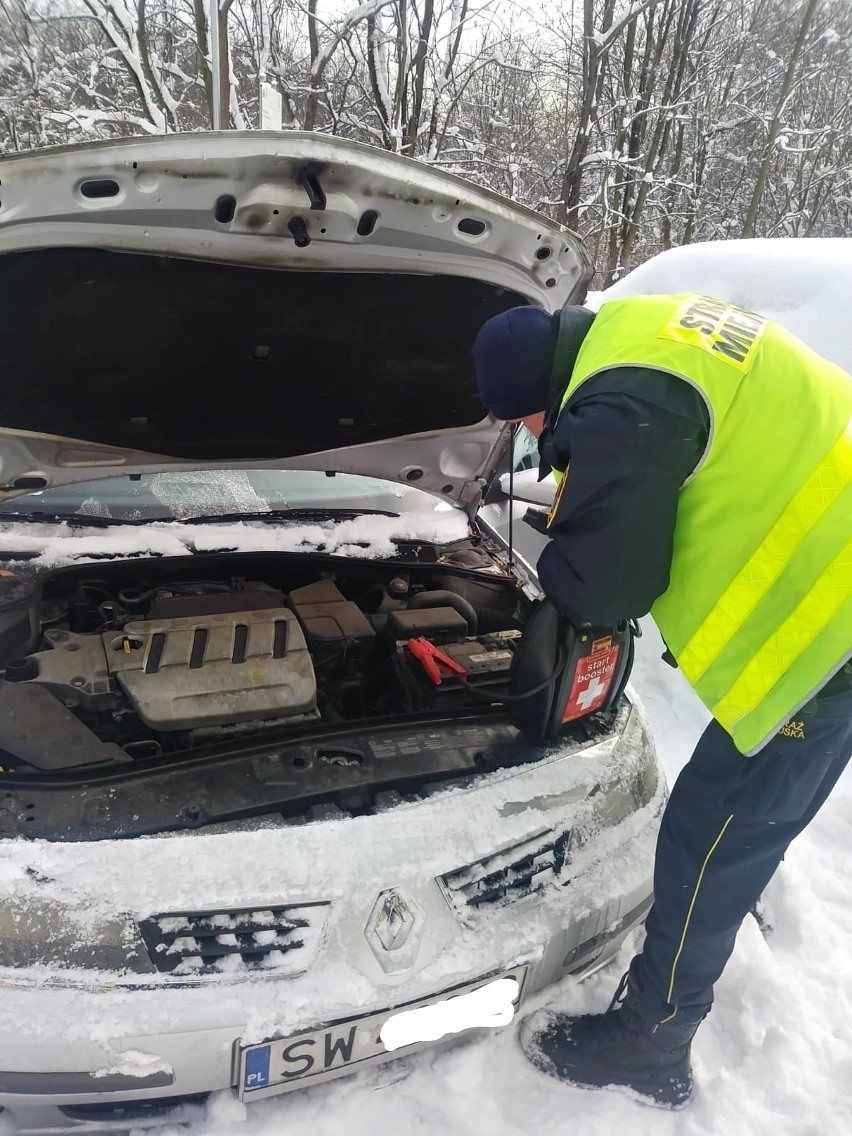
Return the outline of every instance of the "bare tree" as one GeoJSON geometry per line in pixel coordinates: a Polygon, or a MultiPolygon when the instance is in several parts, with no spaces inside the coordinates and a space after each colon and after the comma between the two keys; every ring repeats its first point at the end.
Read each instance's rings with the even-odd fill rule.
{"type": "Polygon", "coordinates": [[[340,134],[454,170],[566,222],[583,236],[606,282],[660,249],[700,239],[723,239],[741,234],[846,235],[852,222],[852,7],[847,0],[802,0],[796,9],[786,0],[569,0],[533,5],[530,0],[352,0],[348,9],[331,0],[219,0],[215,12],[221,48],[218,74],[212,73],[209,0],[72,0],[0,0],[0,147],[20,149],[83,138],[210,128],[215,92],[229,124],[239,129],[259,123],[259,84],[270,82],[281,92],[284,126],[340,134]]]}
{"type": "Polygon", "coordinates": [[[795,42],[789,58],[768,130],[755,184],[751,199],[741,232],[742,237],[753,236],[758,212],[769,174],[772,158],[772,153],[782,122],[782,117],[793,89],[797,73],[801,69],[803,49],[820,0],[806,0],[795,42]]]}

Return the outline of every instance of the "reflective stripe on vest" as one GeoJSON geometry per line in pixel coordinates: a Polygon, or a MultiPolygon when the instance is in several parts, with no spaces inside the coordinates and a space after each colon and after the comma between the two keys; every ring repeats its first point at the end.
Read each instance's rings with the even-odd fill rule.
{"type": "MultiPolygon", "coordinates": [[[[852,476],[852,418],[848,426],[829,453],[788,504],[760,546],[723,593],[710,613],[679,654],[679,664],[693,680],[698,680],[729,641],[795,554],[810,531],[849,486],[852,476]]],[[[847,543],[846,554],[851,546],[847,543]]]]}
{"type": "Polygon", "coordinates": [[[852,379],[773,322],[713,298],[693,295],[636,297],[604,303],[582,346],[562,405],[570,401],[582,383],[608,369],[633,366],[675,374],[701,392],[710,413],[711,430],[705,455],[680,492],[669,586],[651,610],[667,644],[695,690],[743,753],[756,752],[852,654],[852,379]]]}

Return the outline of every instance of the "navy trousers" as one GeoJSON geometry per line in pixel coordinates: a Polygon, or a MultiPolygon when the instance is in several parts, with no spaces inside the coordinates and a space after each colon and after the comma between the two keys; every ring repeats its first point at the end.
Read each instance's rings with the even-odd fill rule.
{"type": "Polygon", "coordinates": [[[779,865],[790,842],[808,825],[830,793],[852,755],[852,676],[849,664],[757,754],[747,758],[737,751],[729,736],[715,720],[706,730],[674,786],[661,825],[656,856],[653,905],[646,920],[647,940],[631,967],[644,1009],[661,1019],[675,1014],[700,1020],[711,1006],[714,987],[733,949],[737,931],[779,865]]]}

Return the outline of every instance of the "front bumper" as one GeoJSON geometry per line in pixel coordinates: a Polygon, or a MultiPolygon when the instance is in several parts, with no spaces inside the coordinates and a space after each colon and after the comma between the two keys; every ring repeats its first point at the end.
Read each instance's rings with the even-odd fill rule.
{"type": "MultiPolygon", "coordinates": [[[[666,791],[661,775],[648,801],[616,824],[592,826],[588,773],[631,778],[647,756],[647,725],[636,711],[612,749],[573,756],[568,783],[557,762],[484,779],[482,785],[374,816],[257,833],[167,838],[84,845],[9,845],[10,856],[42,890],[97,902],[86,881],[99,880],[98,900],[126,909],[135,883],[134,914],[173,910],[193,896],[196,909],[249,900],[259,906],[295,894],[307,901],[320,885],[330,913],[322,944],[308,969],[297,974],[178,983],[165,975],[129,980],[124,975],[93,989],[91,972],[0,972],[0,1136],[94,1132],[178,1122],[196,1115],[210,1092],[236,1090],[241,1047],[427,999],[478,979],[525,966],[522,1000],[568,975],[580,976],[615,952],[626,934],[641,921],[650,903],[653,850],[666,791]],[[496,845],[511,844],[540,829],[576,828],[585,822],[588,836],[569,856],[561,876],[549,878],[537,893],[482,907],[466,908],[457,866],[494,860],[496,845]],[[418,920],[402,951],[385,952],[375,943],[375,901],[390,888],[406,896],[418,920]],[[291,866],[259,883],[246,873],[262,861],[291,866]],[[223,850],[230,855],[230,872],[222,865],[223,850]]],[[[367,1063],[379,1064],[424,1047],[379,1053],[367,1063]]],[[[350,1072],[344,1065],[311,1078],[312,1085],[350,1072]]]]}
{"type": "MultiPolygon", "coordinates": [[[[78,1072],[0,1072],[0,1132],[5,1136],[52,1136],[115,1131],[118,1126],[139,1129],[199,1120],[210,1093],[225,1089],[236,1095],[241,1038],[246,1022],[233,1015],[229,1024],[166,1034],[142,1034],[122,1039],[127,1052],[158,1058],[159,1071],[144,1075],[115,1074],[103,1078],[93,1075],[108,1064],[108,1055],[98,1044],[74,1044],[74,1058],[78,1072]]],[[[580,977],[616,952],[626,936],[642,919],[652,901],[645,885],[624,898],[627,909],[619,920],[584,939],[592,925],[541,945],[539,960],[528,967],[520,1007],[536,992],[571,973],[580,977]],[[561,965],[559,958],[570,960],[568,968],[561,965]]],[[[44,1041],[27,1046],[29,1070],[66,1063],[66,1046],[44,1041]]],[[[385,1053],[358,1064],[357,1070],[386,1063],[430,1046],[428,1042],[385,1053]]],[[[4,1043],[0,1045],[0,1060],[9,1065],[12,1048],[18,1064],[22,1055],[20,1045],[4,1043]]],[[[315,1076],[310,1083],[335,1079],[356,1071],[345,1067],[315,1076]]],[[[94,997],[85,1011],[94,1025],[100,1009],[94,997]]],[[[293,1091],[302,1087],[298,1081],[280,1091],[293,1091]]]]}

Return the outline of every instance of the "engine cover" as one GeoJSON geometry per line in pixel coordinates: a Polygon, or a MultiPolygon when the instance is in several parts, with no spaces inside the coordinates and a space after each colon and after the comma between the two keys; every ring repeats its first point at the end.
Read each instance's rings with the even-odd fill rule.
{"type": "Polygon", "coordinates": [[[290,610],[279,607],[270,609],[128,622],[122,631],[101,635],[109,673],[115,677],[141,719],[153,729],[167,731],[274,718],[316,719],[316,680],[312,662],[299,621],[290,610]]]}

